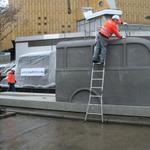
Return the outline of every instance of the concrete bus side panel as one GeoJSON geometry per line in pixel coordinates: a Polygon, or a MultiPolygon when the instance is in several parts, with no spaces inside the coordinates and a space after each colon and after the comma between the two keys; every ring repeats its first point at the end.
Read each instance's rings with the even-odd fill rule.
{"type": "MultiPolygon", "coordinates": [[[[132,37],[128,37],[128,38],[120,40],[113,39],[109,41],[108,51],[107,55],[106,66],[105,82],[104,89],[104,104],[117,105],[142,106],[149,106],[150,104],[149,97],[150,99],[150,91],[149,93],[150,85],[150,41],[145,39],[132,37]]],[[[92,55],[95,42],[94,40],[79,40],[81,41],[62,42],[57,45],[56,60],[56,101],[76,102],[83,103],[87,103],[89,94],[90,79],[91,75],[92,59],[92,55]]]]}

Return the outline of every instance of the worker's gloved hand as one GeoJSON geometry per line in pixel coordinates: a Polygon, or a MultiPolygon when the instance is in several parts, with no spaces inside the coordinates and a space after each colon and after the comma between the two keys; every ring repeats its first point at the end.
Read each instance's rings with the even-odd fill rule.
{"type": "Polygon", "coordinates": [[[127,22],[123,22],[124,27],[125,26],[128,26],[128,23],[127,22]]]}
{"type": "Polygon", "coordinates": [[[122,39],[125,39],[127,37],[124,35],[123,34],[122,39]]]}

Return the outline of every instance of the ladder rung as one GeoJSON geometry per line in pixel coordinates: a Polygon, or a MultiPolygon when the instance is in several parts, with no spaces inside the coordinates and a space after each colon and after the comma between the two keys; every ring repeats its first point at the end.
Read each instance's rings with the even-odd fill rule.
{"type": "Polygon", "coordinates": [[[88,104],[88,105],[93,106],[100,106],[102,104],[90,104],[92,103],[88,104]]]}
{"type": "MultiPolygon", "coordinates": [[[[99,62],[97,63],[93,63],[93,65],[101,65],[101,63],[99,62]]],[[[103,66],[104,66],[104,65],[103,64],[103,66]]]]}
{"type": "Polygon", "coordinates": [[[100,62],[98,63],[93,63],[93,65],[96,64],[102,64],[100,62]]]}
{"type": "Polygon", "coordinates": [[[104,114],[98,113],[89,113],[89,112],[86,114],[97,115],[102,115],[104,114]]]}
{"type": "Polygon", "coordinates": [[[93,70],[93,72],[104,72],[104,70],[93,70]]]}
{"type": "Polygon", "coordinates": [[[91,95],[91,97],[102,97],[102,95],[91,95]]]}
{"type": "Polygon", "coordinates": [[[94,80],[103,80],[103,78],[94,78],[96,79],[91,79],[94,80]]]}
{"type": "Polygon", "coordinates": [[[102,89],[102,87],[91,87],[93,90],[93,88],[96,89],[102,89]]]}

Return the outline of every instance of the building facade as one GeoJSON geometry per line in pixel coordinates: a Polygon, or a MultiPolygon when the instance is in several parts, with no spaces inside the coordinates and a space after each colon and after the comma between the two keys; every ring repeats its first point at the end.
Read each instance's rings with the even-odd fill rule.
{"type": "Polygon", "coordinates": [[[123,19],[131,24],[150,24],[150,16],[149,12],[150,6],[150,1],[148,0],[93,0],[40,0],[9,0],[9,4],[15,5],[13,6],[16,7],[20,8],[20,11],[17,16],[17,21],[13,24],[10,27],[12,31],[4,40],[1,49],[4,49],[12,47],[11,40],[16,40],[14,39],[18,36],[25,36],[36,35],[56,33],[77,32],[77,21],[84,19],[84,17],[82,11],[82,7],[91,7],[95,10],[101,10],[110,8],[115,9],[119,9],[123,11],[123,19]]]}

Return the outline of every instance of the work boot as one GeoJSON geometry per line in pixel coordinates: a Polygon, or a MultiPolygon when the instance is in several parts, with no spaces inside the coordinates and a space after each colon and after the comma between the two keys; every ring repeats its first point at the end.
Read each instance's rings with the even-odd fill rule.
{"type": "Polygon", "coordinates": [[[95,56],[97,57],[93,57],[92,60],[93,63],[100,63],[100,56],[95,56]]]}
{"type": "Polygon", "coordinates": [[[92,62],[95,63],[100,63],[100,59],[98,58],[93,58],[92,62]]]}
{"type": "Polygon", "coordinates": [[[97,60],[93,60],[93,63],[99,63],[99,61],[97,60]]]}

